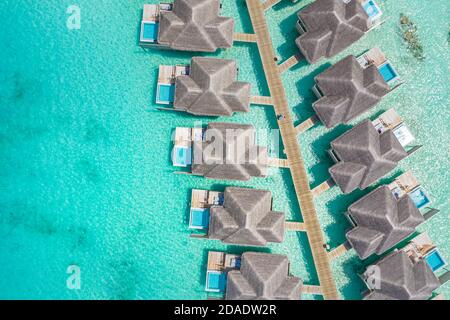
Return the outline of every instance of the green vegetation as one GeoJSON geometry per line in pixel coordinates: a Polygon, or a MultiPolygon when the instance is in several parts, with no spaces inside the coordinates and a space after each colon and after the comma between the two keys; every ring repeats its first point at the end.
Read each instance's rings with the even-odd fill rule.
{"type": "Polygon", "coordinates": [[[413,55],[417,60],[421,61],[425,59],[424,51],[417,32],[417,28],[415,24],[411,21],[409,17],[403,14],[400,14],[400,26],[402,33],[403,38],[406,43],[408,48],[413,55]]]}

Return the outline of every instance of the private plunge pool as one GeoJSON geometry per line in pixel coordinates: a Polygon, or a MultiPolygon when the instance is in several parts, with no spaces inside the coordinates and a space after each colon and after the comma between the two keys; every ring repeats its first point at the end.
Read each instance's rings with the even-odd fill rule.
{"type": "Polygon", "coordinates": [[[399,76],[393,67],[389,62],[385,62],[385,63],[381,65],[378,69],[380,73],[386,82],[387,83],[388,83],[394,80],[399,76]]]}
{"type": "Polygon", "coordinates": [[[209,218],[210,214],[209,209],[203,208],[191,208],[190,213],[190,219],[189,228],[191,229],[204,230],[208,229],[209,223],[209,218]]]}
{"type": "Polygon", "coordinates": [[[159,104],[163,104],[168,105],[172,103],[173,103],[174,99],[175,91],[175,84],[158,84],[157,89],[156,103],[159,104]]]}
{"type": "Polygon", "coordinates": [[[216,271],[208,270],[207,273],[206,282],[206,286],[205,290],[208,292],[223,293],[225,292],[226,284],[226,273],[221,271],[216,271]]]}
{"type": "Polygon", "coordinates": [[[443,268],[445,265],[446,267],[446,263],[445,261],[437,249],[435,249],[429,253],[425,256],[425,259],[429,265],[433,272],[436,272],[443,268]]]}
{"type": "Polygon", "coordinates": [[[370,0],[368,1],[367,1],[362,5],[364,9],[367,14],[372,20],[376,20],[377,19],[382,15],[382,11],[381,10],[375,2],[376,1],[370,0]]]}
{"type": "Polygon", "coordinates": [[[157,42],[159,27],[159,23],[155,22],[142,22],[141,29],[141,36],[140,38],[141,42],[148,43],[155,43],[157,42]]]}

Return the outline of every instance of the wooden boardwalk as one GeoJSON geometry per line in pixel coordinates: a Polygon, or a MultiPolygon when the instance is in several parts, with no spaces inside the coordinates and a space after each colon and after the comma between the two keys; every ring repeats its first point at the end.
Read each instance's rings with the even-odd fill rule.
{"type": "Polygon", "coordinates": [[[250,15],[253,28],[257,38],[257,43],[267,81],[277,117],[279,126],[290,168],[292,177],[304,222],[314,261],[320,284],[322,294],[325,299],[339,299],[339,297],[330,266],[330,262],[328,254],[324,246],[325,243],[320,224],[315,209],[313,196],[311,192],[308,179],[299,144],[297,140],[297,131],[294,126],[293,121],[286,97],[286,93],[280,76],[279,67],[276,62],[275,53],[264,14],[265,6],[258,0],[246,0],[247,5],[250,15]]]}

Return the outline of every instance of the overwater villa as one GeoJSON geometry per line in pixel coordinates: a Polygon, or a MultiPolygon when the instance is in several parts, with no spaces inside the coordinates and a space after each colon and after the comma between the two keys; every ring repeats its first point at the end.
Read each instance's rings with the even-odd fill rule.
{"type": "Polygon", "coordinates": [[[394,109],[390,109],[373,121],[366,120],[361,123],[331,142],[330,155],[336,163],[329,170],[333,181],[339,186],[343,193],[347,194],[358,188],[362,190],[366,188],[388,173],[396,167],[399,161],[416,151],[420,146],[413,147],[407,151],[406,148],[414,141],[414,137],[394,109]]]}
{"type": "Polygon", "coordinates": [[[394,90],[401,84],[399,76],[393,66],[380,49],[374,48],[359,57],[350,55],[338,62],[333,66],[315,77],[316,85],[312,88],[318,99],[313,105],[317,117],[328,129],[340,124],[349,122],[370,109],[380,102],[383,97],[394,90]]]}
{"type": "Polygon", "coordinates": [[[272,196],[270,191],[245,188],[227,187],[223,193],[203,190],[193,190],[192,195],[189,225],[191,229],[200,230],[207,233],[207,238],[220,240],[224,243],[229,244],[251,246],[266,246],[269,242],[280,243],[284,240],[285,228],[285,215],[281,212],[272,211],[272,196]]]}
{"type": "Polygon", "coordinates": [[[160,66],[159,71],[156,99],[157,104],[173,104],[173,110],[184,111],[194,115],[209,116],[230,116],[235,112],[248,112],[250,107],[251,95],[251,87],[250,83],[237,81],[238,71],[236,61],[232,60],[198,57],[193,57],[190,66],[160,66]]]}
{"type": "Polygon", "coordinates": [[[243,253],[242,256],[236,255],[232,255],[221,252],[209,252],[208,257],[208,263],[206,279],[206,291],[224,294],[226,300],[246,300],[263,299],[300,300],[301,298],[303,284],[301,279],[290,275],[289,270],[289,261],[288,257],[284,255],[250,252],[243,253]]]}
{"type": "Polygon", "coordinates": [[[362,277],[369,289],[363,296],[364,300],[427,300],[436,296],[433,292],[448,280],[448,271],[438,277],[437,272],[445,267],[446,263],[433,243],[427,234],[424,233],[419,235],[415,238],[407,245],[403,249],[394,251],[382,259],[373,266],[369,267],[362,277]]]}
{"type": "Polygon", "coordinates": [[[346,233],[347,239],[358,255],[361,259],[365,259],[374,254],[380,255],[392,248],[411,235],[415,232],[417,227],[427,219],[439,211],[435,209],[429,209],[424,215],[419,211],[431,203],[425,192],[411,172],[406,172],[389,184],[381,186],[371,192],[350,206],[346,215],[353,226],[351,230],[346,233]]]}
{"type": "Polygon", "coordinates": [[[314,63],[323,58],[330,58],[341,52],[359,39],[369,31],[379,24],[382,13],[380,9],[374,0],[316,0],[298,13],[298,20],[296,27],[300,34],[295,42],[303,55],[309,63],[314,63]]]}
{"type": "Polygon", "coordinates": [[[232,18],[224,17],[220,16],[221,4],[219,0],[174,0],[174,3],[162,3],[158,5],[144,5],[140,36],[140,45],[145,47],[150,46],[154,46],[184,51],[213,52],[220,48],[229,48],[233,45],[234,22],[232,18]]]}
{"type": "Polygon", "coordinates": [[[213,179],[238,180],[246,181],[253,177],[266,177],[268,173],[268,166],[288,167],[287,159],[277,159],[268,157],[268,152],[266,147],[256,145],[255,128],[251,125],[231,123],[210,123],[207,128],[196,127],[194,128],[176,128],[174,138],[174,147],[172,153],[172,161],[174,166],[183,168],[190,167],[191,173],[181,172],[180,173],[202,176],[213,179]]]}

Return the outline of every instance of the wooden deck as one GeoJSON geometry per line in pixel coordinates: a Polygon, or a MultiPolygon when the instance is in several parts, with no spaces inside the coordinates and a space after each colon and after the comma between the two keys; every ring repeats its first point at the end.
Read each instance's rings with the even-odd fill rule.
{"type": "Polygon", "coordinates": [[[328,190],[335,185],[334,179],[330,178],[329,179],[312,189],[311,193],[312,192],[314,196],[317,196],[323,193],[328,190]]]}
{"type": "Polygon", "coordinates": [[[265,96],[251,96],[250,101],[251,104],[273,106],[273,101],[271,97],[265,96]]]}
{"type": "Polygon", "coordinates": [[[289,163],[287,159],[271,158],[269,158],[268,161],[269,166],[281,168],[289,168],[289,163]]]}
{"type": "Polygon", "coordinates": [[[317,295],[322,295],[322,290],[320,286],[308,285],[303,285],[302,290],[303,293],[317,295]]]}
{"type": "Polygon", "coordinates": [[[306,229],[305,224],[301,222],[288,221],[287,220],[285,224],[286,230],[291,231],[301,232],[306,231],[306,229]]]}
{"type": "Polygon", "coordinates": [[[238,268],[236,262],[240,257],[239,255],[231,254],[230,254],[223,252],[209,251],[208,254],[207,270],[224,271],[230,270],[238,268]]]}
{"type": "Polygon", "coordinates": [[[299,144],[297,140],[297,132],[294,126],[280,74],[279,66],[276,64],[275,53],[264,14],[265,6],[258,0],[246,0],[254,31],[257,37],[257,43],[263,66],[276,114],[282,116],[277,118],[287,157],[290,165],[292,178],[304,221],[315,265],[324,299],[339,299],[339,297],[330,266],[330,262],[328,254],[324,246],[325,243],[320,224],[315,209],[313,195],[311,192],[308,179],[299,144]]]}
{"type": "Polygon", "coordinates": [[[314,115],[304,121],[295,127],[297,133],[302,133],[311,128],[317,123],[320,121],[316,115],[314,115]]]}
{"type": "Polygon", "coordinates": [[[256,41],[256,36],[255,34],[243,33],[234,33],[233,40],[237,42],[244,42],[255,43],[256,41]]]}
{"type": "Polygon", "coordinates": [[[270,8],[281,1],[282,0],[265,0],[263,4],[264,9],[266,10],[270,8]]]}
{"type": "Polygon", "coordinates": [[[302,57],[298,54],[291,57],[282,63],[278,66],[280,74],[281,73],[282,73],[293,67],[295,65],[300,61],[301,61],[302,57]]]}
{"type": "Polygon", "coordinates": [[[207,269],[210,270],[215,270],[219,271],[223,269],[225,262],[225,253],[221,252],[217,252],[212,251],[208,252],[208,256],[207,269]]]}
{"type": "Polygon", "coordinates": [[[328,253],[330,259],[334,259],[341,256],[347,252],[351,247],[349,243],[347,242],[337,247],[328,253]]]}

